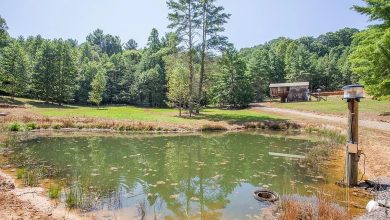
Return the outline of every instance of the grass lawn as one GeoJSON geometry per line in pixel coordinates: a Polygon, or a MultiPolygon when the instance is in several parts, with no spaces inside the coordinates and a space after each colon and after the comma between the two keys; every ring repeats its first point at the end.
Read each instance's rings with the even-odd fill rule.
{"type": "MultiPolygon", "coordinates": [[[[326,113],[343,113],[347,112],[347,105],[346,101],[341,99],[341,96],[330,96],[327,101],[323,101],[317,102],[318,101],[304,102],[282,103],[271,103],[275,107],[299,110],[313,111],[317,112],[326,113]]],[[[368,113],[379,114],[387,112],[390,112],[390,101],[381,101],[373,100],[369,98],[363,98],[359,104],[359,111],[362,113],[368,113]]]]}
{"type": "Polygon", "coordinates": [[[61,117],[91,117],[111,119],[123,119],[140,121],[157,122],[180,123],[195,123],[200,120],[235,122],[244,122],[266,120],[264,119],[274,120],[281,119],[276,116],[270,114],[257,112],[250,110],[226,110],[210,108],[202,110],[200,114],[191,118],[187,117],[178,117],[178,110],[169,108],[147,108],[131,106],[103,106],[98,109],[96,107],[69,105],[61,106],[50,104],[46,104],[42,102],[30,99],[18,98],[12,103],[11,101],[4,97],[0,97],[0,103],[5,103],[29,106],[31,110],[35,113],[46,116],[61,117]]]}

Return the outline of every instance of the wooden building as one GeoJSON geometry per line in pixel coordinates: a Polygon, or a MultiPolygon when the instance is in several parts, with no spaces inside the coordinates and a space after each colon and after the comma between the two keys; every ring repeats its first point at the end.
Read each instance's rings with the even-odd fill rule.
{"type": "Polygon", "coordinates": [[[282,103],[283,102],[305,101],[309,101],[309,82],[296,82],[294,83],[284,83],[270,84],[270,95],[272,98],[279,97],[282,103]]]}

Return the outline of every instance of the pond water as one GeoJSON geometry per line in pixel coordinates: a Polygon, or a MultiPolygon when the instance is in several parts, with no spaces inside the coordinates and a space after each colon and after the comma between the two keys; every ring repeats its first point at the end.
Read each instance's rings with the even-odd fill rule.
{"type": "Polygon", "coordinates": [[[287,154],[302,155],[315,144],[310,141],[279,134],[263,134],[255,132],[238,132],[236,133],[192,134],[178,135],[138,135],[118,136],[38,137],[21,143],[9,157],[10,161],[29,170],[39,168],[46,178],[54,179],[65,187],[60,198],[64,201],[73,193],[76,206],[87,213],[94,212],[131,218],[144,215],[146,219],[185,219],[189,218],[218,219],[243,219],[260,213],[261,208],[269,205],[255,200],[252,194],[254,190],[260,187],[266,187],[280,194],[298,193],[303,194],[312,194],[313,188],[329,181],[325,175],[308,169],[302,163],[301,159],[278,156],[273,156],[271,152],[287,154]]]}

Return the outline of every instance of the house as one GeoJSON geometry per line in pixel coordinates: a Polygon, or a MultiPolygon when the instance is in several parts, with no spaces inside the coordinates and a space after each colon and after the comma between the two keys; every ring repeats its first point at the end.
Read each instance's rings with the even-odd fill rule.
{"type": "Polygon", "coordinates": [[[270,95],[272,98],[279,97],[282,103],[283,102],[305,101],[309,101],[309,82],[295,82],[293,83],[284,83],[270,84],[270,95]]]}

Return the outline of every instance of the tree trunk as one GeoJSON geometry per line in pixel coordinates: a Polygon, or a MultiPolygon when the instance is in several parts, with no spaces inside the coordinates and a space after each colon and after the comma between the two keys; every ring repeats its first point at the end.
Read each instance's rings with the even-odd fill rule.
{"type": "Polygon", "coordinates": [[[194,73],[193,60],[193,53],[192,30],[192,21],[191,12],[192,10],[190,2],[188,5],[188,9],[189,17],[188,15],[189,31],[189,72],[190,70],[189,79],[189,114],[190,118],[192,116],[193,108],[193,85],[193,77],[194,73]]]}
{"type": "MultiPolygon", "coordinates": [[[[199,82],[198,93],[198,106],[200,109],[201,105],[203,92],[203,85],[205,69],[206,42],[207,38],[206,31],[207,27],[206,16],[206,3],[203,3],[203,8],[202,23],[202,38],[201,65],[199,82]]],[[[199,114],[199,109],[198,111],[199,114]]]]}
{"type": "Polygon", "coordinates": [[[179,117],[183,116],[182,115],[182,112],[181,114],[182,110],[182,106],[180,102],[179,107],[179,117]]]}

